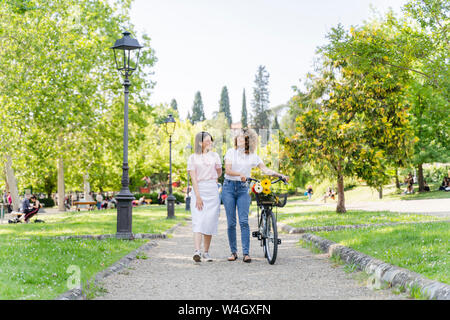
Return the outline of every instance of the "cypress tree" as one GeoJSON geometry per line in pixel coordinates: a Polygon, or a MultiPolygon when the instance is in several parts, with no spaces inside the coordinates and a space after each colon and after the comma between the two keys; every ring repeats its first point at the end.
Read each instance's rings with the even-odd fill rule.
{"type": "Polygon", "coordinates": [[[178,111],[177,104],[177,103],[176,99],[172,99],[172,100],[170,104],[171,108],[175,111],[178,111]]]}
{"type": "Polygon", "coordinates": [[[275,115],[274,122],[272,126],[272,129],[277,130],[281,129],[280,128],[278,120],[278,116],[276,115],[275,115]]]}
{"type": "Polygon", "coordinates": [[[196,93],[192,110],[191,122],[194,124],[197,122],[200,122],[205,120],[204,108],[202,100],[200,91],[196,91],[198,92],[196,93]]]}
{"type": "Polygon", "coordinates": [[[188,121],[192,123],[192,118],[190,113],[188,110],[187,119],[188,121]]]}
{"type": "Polygon", "coordinates": [[[224,113],[229,125],[231,125],[232,121],[232,117],[231,115],[229,99],[227,87],[225,85],[222,89],[221,93],[221,97],[219,103],[219,112],[223,112],[224,113]]]}
{"type": "Polygon", "coordinates": [[[242,107],[241,116],[241,120],[242,128],[247,128],[248,126],[247,112],[246,101],[245,89],[244,87],[243,94],[242,107]]]}
{"type": "Polygon", "coordinates": [[[269,98],[268,83],[269,73],[266,71],[265,66],[260,65],[257,72],[255,76],[255,86],[253,89],[253,94],[252,107],[253,111],[252,120],[252,126],[256,129],[269,129],[270,124],[269,115],[269,98]]]}

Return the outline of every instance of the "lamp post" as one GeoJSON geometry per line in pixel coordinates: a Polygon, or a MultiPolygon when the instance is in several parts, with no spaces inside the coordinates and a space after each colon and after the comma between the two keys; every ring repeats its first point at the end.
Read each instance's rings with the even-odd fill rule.
{"type": "Polygon", "coordinates": [[[116,237],[120,239],[133,239],[132,228],[132,202],[135,198],[129,189],[128,144],[128,99],[130,83],[129,78],[137,68],[139,60],[140,50],[144,47],[140,45],[136,39],[131,38],[129,32],[125,31],[122,38],[116,41],[113,47],[114,56],[117,69],[124,78],[123,86],[125,95],[124,108],[124,123],[123,146],[122,185],[120,192],[116,195],[117,205],[117,230],[116,237]]]}
{"type": "MultiPolygon", "coordinates": [[[[187,174],[187,194],[186,198],[185,211],[190,211],[190,201],[191,199],[189,193],[189,171],[187,174]]],[[[190,143],[184,148],[190,153],[193,148],[192,147],[190,143]]]]}
{"type": "Polygon", "coordinates": [[[166,132],[169,136],[169,145],[170,149],[169,154],[169,164],[170,168],[169,179],[169,194],[167,198],[167,210],[168,214],[166,218],[171,219],[175,218],[174,209],[174,207],[176,199],[173,194],[172,191],[172,163],[171,150],[172,136],[175,130],[176,122],[172,115],[171,114],[164,120],[164,125],[166,132]]]}

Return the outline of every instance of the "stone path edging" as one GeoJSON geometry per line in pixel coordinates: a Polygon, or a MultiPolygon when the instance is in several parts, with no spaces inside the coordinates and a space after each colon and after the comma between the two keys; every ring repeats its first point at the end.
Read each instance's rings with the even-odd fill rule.
{"type": "MultiPolygon", "coordinates": [[[[150,241],[125,256],[105,270],[99,272],[95,277],[94,283],[96,284],[106,277],[112,274],[120,271],[124,269],[134,260],[135,260],[140,253],[150,249],[156,245],[156,241],[150,241]]],[[[85,300],[86,298],[81,288],[74,288],[58,296],[55,300],[85,300]]],[[[160,234],[134,234],[134,239],[166,239],[168,234],[173,233],[182,223],[180,222],[165,232],[160,234]]],[[[52,237],[53,239],[64,240],[77,238],[102,240],[110,238],[115,238],[115,235],[93,235],[89,236],[86,235],[82,236],[70,236],[52,237]]]]}
{"type": "Polygon", "coordinates": [[[353,264],[360,270],[362,270],[369,274],[374,276],[376,280],[384,283],[388,283],[392,286],[405,288],[409,293],[412,288],[418,288],[428,299],[445,300],[450,300],[450,286],[443,283],[425,278],[418,274],[400,267],[394,266],[372,257],[318,236],[306,233],[301,236],[301,239],[313,244],[324,252],[326,252],[331,256],[337,256],[348,264],[353,264]]]}

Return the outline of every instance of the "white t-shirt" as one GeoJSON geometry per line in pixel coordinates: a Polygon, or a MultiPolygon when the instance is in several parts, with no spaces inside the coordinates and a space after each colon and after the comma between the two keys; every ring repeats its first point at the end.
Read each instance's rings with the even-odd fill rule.
{"type": "MultiPolygon", "coordinates": [[[[224,157],[225,161],[232,164],[231,170],[242,174],[246,176],[246,177],[250,177],[252,168],[256,167],[263,162],[257,154],[253,153],[249,154],[245,154],[244,150],[233,149],[229,149],[224,157]]],[[[225,174],[225,178],[231,180],[240,181],[240,176],[232,176],[225,174]]]]}

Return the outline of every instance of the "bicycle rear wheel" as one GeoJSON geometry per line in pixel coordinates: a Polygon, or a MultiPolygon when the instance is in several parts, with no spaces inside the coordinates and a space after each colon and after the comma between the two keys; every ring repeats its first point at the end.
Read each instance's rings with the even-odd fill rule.
{"type": "Polygon", "coordinates": [[[276,260],[277,254],[278,242],[278,237],[276,219],[275,215],[270,211],[265,213],[266,223],[265,234],[263,239],[263,243],[265,255],[269,263],[270,264],[274,264],[276,260]]]}

